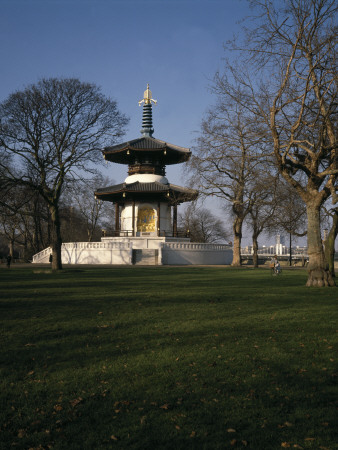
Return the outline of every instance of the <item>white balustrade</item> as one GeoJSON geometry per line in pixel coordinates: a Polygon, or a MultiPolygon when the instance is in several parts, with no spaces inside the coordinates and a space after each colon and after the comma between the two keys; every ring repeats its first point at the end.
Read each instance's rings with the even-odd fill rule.
{"type": "Polygon", "coordinates": [[[199,243],[181,243],[177,242],[173,243],[169,242],[167,243],[163,243],[163,249],[182,250],[188,250],[197,251],[195,250],[204,251],[223,251],[231,249],[231,245],[221,244],[199,243]]]}

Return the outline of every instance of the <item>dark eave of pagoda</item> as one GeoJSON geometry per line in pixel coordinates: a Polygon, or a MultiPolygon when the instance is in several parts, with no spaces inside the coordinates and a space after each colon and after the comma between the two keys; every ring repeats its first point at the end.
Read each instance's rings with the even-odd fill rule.
{"type": "Polygon", "coordinates": [[[105,160],[122,164],[133,164],[136,159],[147,154],[156,159],[163,165],[168,165],[186,162],[191,157],[191,152],[188,148],[177,146],[149,136],[143,136],[143,137],[126,142],[113,146],[104,148],[103,153],[105,160]]]}
{"type": "Polygon", "coordinates": [[[198,191],[191,189],[171,184],[164,184],[157,182],[143,183],[137,182],[128,184],[124,183],[103,188],[96,191],[95,194],[96,198],[103,201],[108,201],[116,203],[121,203],[121,202],[137,200],[156,201],[165,201],[172,205],[195,200],[198,195],[198,191]]]}

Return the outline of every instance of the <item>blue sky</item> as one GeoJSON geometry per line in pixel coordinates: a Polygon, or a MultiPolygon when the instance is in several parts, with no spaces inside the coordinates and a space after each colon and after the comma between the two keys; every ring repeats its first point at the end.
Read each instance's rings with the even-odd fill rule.
{"type": "MultiPolygon", "coordinates": [[[[154,137],[185,147],[192,147],[199,130],[202,117],[206,110],[214,101],[208,89],[215,72],[222,67],[226,54],[222,45],[236,33],[240,32],[240,21],[250,14],[247,0],[0,0],[0,102],[15,91],[44,77],[77,77],[84,81],[92,82],[101,87],[104,94],[116,100],[121,111],[131,118],[125,140],[140,137],[142,110],[138,105],[148,82],[157,103],[153,110],[154,137]]],[[[117,184],[127,177],[127,167],[118,165],[110,165],[105,171],[117,184]]],[[[166,168],[169,181],[183,186],[187,184],[180,166],[166,168]]],[[[214,201],[208,199],[205,205],[220,217],[226,217],[222,207],[214,201]]]]}
{"type": "MultiPolygon", "coordinates": [[[[148,82],[158,104],[153,110],[154,137],[182,146],[191,147],[198,131],[203,114],[212,101],[208,86],[217,69],[222,68],[222,60],[225,56],[223,43],[239,30],[238,22],[249,12],[246,0],[64,0],[0,0],[0,59],[1,63],[0,101],[4,100],[9,94],[43,77],[77,77],[101,86],[103,93],[115,99],[121,111],[131,118],[126,139],[137,138],[140,134],[142,110],[138,105],[148,82]]],[[[171,181],[177,182],[181,172],[178,167],[171,171],[171,181]]]]}

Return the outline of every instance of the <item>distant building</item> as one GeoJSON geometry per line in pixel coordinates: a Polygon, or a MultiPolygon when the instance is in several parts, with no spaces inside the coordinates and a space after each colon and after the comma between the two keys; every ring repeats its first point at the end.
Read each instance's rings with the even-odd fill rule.
{"type": "MultiPolygon", "coordinates": [[[[285,245],[285,237],[277,234],[276,239],[276,244],[268,246],[264,245],[258,248],[258,255],[270,255],[285,256],[289,256],[290,252],[289,247],[285,245]]],[[[307,247],[296,246],[291,248],[292,255],[297,256],[307,256],[307,247]]],[[[241,249],[241,255],[253,255],[253,246],[249,245],[241,249]]]]}

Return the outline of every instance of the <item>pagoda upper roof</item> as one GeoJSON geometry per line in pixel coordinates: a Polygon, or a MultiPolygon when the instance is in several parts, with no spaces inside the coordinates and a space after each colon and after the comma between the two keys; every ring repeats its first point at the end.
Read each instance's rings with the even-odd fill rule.
{"type": "Polygon", "coordinates": [[[191,157],[191,152],[189,148],[182,147],[168,143],[164,141],[148,136],[144,136],[139,138],[119,144],[110,147],[106,147],[103,151],[104,158],[109,161],[122,164],[131,164],[134,158],[141,154],[148,154],[150,153],[159,158],[163,164],[167,165],[181,163],[186,161],[191,157]]]}
{"type": "Polygon", "coordinates": [[[198,191],[192,189],[170,184],[164,184],[156,181],[144,183],[138,181],[129,184],[123,183],[99,189],[95,193],[96,197],[101,200],[114,202],[128,199],[128,197],[133,198],[138,196],[138,194],[148,194],[157,198],[162,197],[171,203],[180,203],[195,200],[198,195],[198,191]]]}

